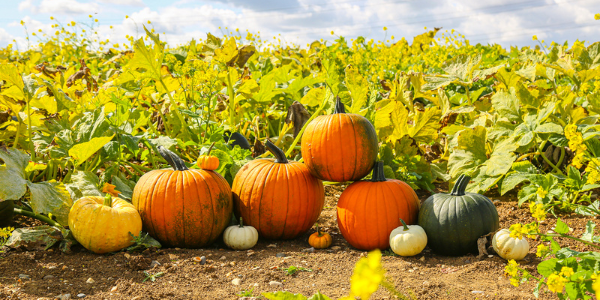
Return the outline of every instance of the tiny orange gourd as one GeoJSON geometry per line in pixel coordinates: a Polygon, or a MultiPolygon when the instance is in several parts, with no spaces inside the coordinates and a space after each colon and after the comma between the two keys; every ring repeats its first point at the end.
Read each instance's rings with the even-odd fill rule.
{"type": "Polygon", "coordinates": [[[324,249],[329,247],[332,243],[332,238],[330,234],[321,232],[321,231],[318,225],[317,226],[317,232],[314,233],[310,236],[308,241],[310,245],[316,249],[324,249]]]}
{"type": "Polygon", "coordinates": [[[213,142],[209,148],[207,153],[208,154],[199,156],[197,163],[197,166],[205,170],[216,170],[219,166],[219,162],[220,164],[218,157],[209,155],[211,154],[212,149],[215,144],[215,142],[213,142]]]}

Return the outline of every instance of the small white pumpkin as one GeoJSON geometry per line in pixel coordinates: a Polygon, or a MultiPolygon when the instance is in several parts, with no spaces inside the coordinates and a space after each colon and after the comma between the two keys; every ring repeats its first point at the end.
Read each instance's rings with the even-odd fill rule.
{"type": "Polygon", "coordinates": [[[231,248],[235,250],[244,250],[249,249],[255,246],[258,240],[258,232],[254,227],[250,226],[244,226],[242,218],[240,218],[240,224],[227,227],[224,232],[223,239],[226,245],[231,248]]]}
{"type": "Polygon", "coordinates": [[[496,233],[493,237],[492,241],[492,245],[497,254],[501,257],[507,260],[511,260],[512,259],[516,261],[521,260],[526,256],[529,251],[529,246],[528,242],[525,237],[518,239],[510,237],[510,230],[506,229],[502,229],[496,233]]]}
{"type": "Polygon", "coordinates": [[[390,246],[393,252],[401,256],[413,256],[421,253],[427,244],[427,236],[423,228],[417,225],[408,225],[400,218],[402,225],[391,232],[389,240],[390,246]]]}

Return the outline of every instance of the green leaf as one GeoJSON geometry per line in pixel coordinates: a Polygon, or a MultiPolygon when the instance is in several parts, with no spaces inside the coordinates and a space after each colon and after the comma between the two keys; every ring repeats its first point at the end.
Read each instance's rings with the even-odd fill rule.
{"type": "MultiPolygon", "coordinates": [[[[416,111],[413,122],[414,124],[413,126],[409,126],[407,134],[412,138],[418,143],[424,143],[428,144],[436,140],[438,136],[437,132],[440,126],[441,111],[436,107],[430,107],[426,108],[424,112],[416,111]]],[[[402,122],[396,118],[392,119],[396,122],[402,122]]]]}
{"type": "Polygon", "coordinates": [[[501,195],[503,195],[507,192],[513,189],[519,184],[525,181],[529,181],[532,175],[532,174],[520,172],[512,172],[508,174],[507,174],[505,178],[503,179],[501,187],[501,195]]]}
{"type": "Polygon", "coordinates": [[[534,131],[537,133],[554,133],[561,134],[563,131],[563,127],[555,123],[552,123],[548,122],[550,123],[545,123],[539,126],[538,125],[534,131]]]}
{"type": "MultiPolygon", "coordinates": [[[[319,88],[314,88],[309,90],[302,98],[300,101],[303,105],[311,107],[319,106],[322,103],[325,96],[325,88],[323,87],[317,87],[319,88]]],[[[261,91],[262,93],[262,89],[261,87],[261,91]]]]}
{"type": "Polygon", "coordinates": [[[306,300],[307,298],[301,294],[294,294],[290,292],[278,291],[280,292],[270,293],[262,293],[262,294],[266,299],[273,300],[306,300]]]}
{"type": "Polygon", "coordinates": [[[486,127],[478,126],[472,129],[466,129],[458,133],[458,144],[454,152],[450,154],[448,165],[450,169],[450,175],[454,178],[463,173],[471,173],[473,169],[487,160],[485,144],[486,144],[486,127]]]}
{"type": "Polygon", "coordinates": [[[491,99],[493,107],[497,111],[499,115],[507,118],[511,121],[520,122],[521,118],[520,104],[518,98],[514,94],[514,89],[511,89],[510,93],[504,90],[502,90],[494,94],[491,99]]]}
{"type": "Polygon", "coordinates": [[[131,200],[132,198],[133,193],[133,189],[135,186],[135,182],[132,181],[127,179],[123,174],[119,174],[119,176],[112,176],[112,184],[116,186],[115,189],[116,190],[120,192],[119,198],[131,200]]]}
{"type": "Polygon", "coordinates": [[[582,234],[581,239],[586,241],[593,242],[594,233],[596,225],[592,220],[588,221],[586,225],[586,229],[584,233],[582,234]]]}
{"type": "Polygon", "coordinates": [[[357,68],[349,64],[345,71],[345,78],[346,86],[350,92],[352,99],[352,105],[349,111],[351,113],[358,113],[366,102],[367,100],[367,95],[369,91],[369,84],[367,80],[362,76],[357,68]]]}
{"type": "Polygon", "coordinates": [[[47,225],[40,226],[15,229],[5,245],[10,248],[23,248],[32,251],[37,251],[46,250],[52,247],[54,244],[62,239],[61,231],[55,227],[47,225]]]}
{"type": "Polygon", "coordinates": [[[87,142],[75,145],[69,150],[69,154],[76,162],[75,166],[78,166],[84,162],[98,151],[114,138],[114,133],[112,136],[104,137],[100,137],[94,138],[87,142]]]}
{"type": "Polygon", "coordinates": [[[548,259],[550,260],[543,261],[538,264],[537,269],[539,274],[544,276],[547,277],[552,274],[556,270],[557,266],[557,259],[548,259]]]}
{"type": "Polygon", "coordinates": [[[31,193],[31,199],[29,203],[36,214],[42,214],[47,215],[51,213],[55,216],[58,223],[64,226],[68,226],[68,216],[70,208],[72,205],[72,201],[69,193],[63,183],[52,180],[47,182],[35,183],[27,182],[31,193]]]}
{"type": "Polygon", "coordinates": [[[99,182],[98,178],[94,173],[87,171],[76,171],[71,177],[72,183],[66,185],[67,189],[70,193],[71,197],[74,201],[82,197],[89,196],[105,196],[101,192],[99,188],[99,182]]]}
{"type": "Polygon", "coordinates": [[[11,64],[6,63],[4,64],[0,64],[0,79],[5,81],[16,87],[23,93],[24,87],[25,86],[23,80],[19,71],[17,67],[11,64]]]}
{"type": "Polygon", "coordinates": [[[157,80],[161,79],[162,54],[160,50],[156,47],[152,49],[148,49],[144,43],[143,39],[141,38],[134,42],[134,51],[135,49],[134,57],[130,60],[126,66],[127,67],[134,70],[142,69],[145,70],[144,75],[152,79],[157,80]]]}
{"type": "Polygon", "coordinates": [[[557,219],[556,225],[554,231],[559,234],[566,234],[569,232],[569,228],[568,225],[561,220],[559,219],[557,219]]]}
{"type": "Polygon", "coordinates": [[[487,166],[486,175],[491,177],[495,177],[501,175],[505,175],[511,168],[512,163],[515,161],[516,157],[514,151],[518,148],[513,138],[507,138],[502,141],[495,146],[490,158],[486,161],[485,165],[487,166]]]}
{"type": "Polygon", "coordinates": [[[19,200],[26,192],[26,187],[27,181],[25,178],[25,170],[29,162],[29,155],[19,150],[3,148],[0,148],[0,159],[4,161],[4,165],[0,166],[0,201],[5,200],[19,200]]]}
{"type": "Polygon", "coordinates": [[[325,295],[324,295],[319,292],[317,292],[311,297],[307,299],[310,300],[330,300],[332,299],[325,295]]]}

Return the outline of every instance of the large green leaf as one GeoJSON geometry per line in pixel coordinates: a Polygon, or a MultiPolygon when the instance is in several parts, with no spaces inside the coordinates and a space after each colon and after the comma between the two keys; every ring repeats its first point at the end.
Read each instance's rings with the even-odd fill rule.
{"type": "Polygon", "coordinates": [[[503,90],[498,92],[492,96],[492,105],[499,115],[505,117],[511,121],[516,122],[521,121],[521,115],[519,99],[514,95],[513,91],[515,90],[511,89],[511,93],[503,90]]]}
{"type": "Polygon", "coordinates": [[[506,174],[510,169],[512,164],[516,158],[515,151],[518,147],[513,138],[508,138],[496,144],[494,148],[490,157],[485,164],[487,166],[486,175],[491,177],[495,177],[506,174]]]}
{"type": "Polygon", "coordinates": [[[352,99],[352,105],[349,111],[351,113],[358,113],[365,104],[367,100],[367,95],[369,91],[369,84],[367,80],[360,74],[358,69],[350,64],[345,71],[345,78],[346,86],[350,92],[352,99]]]}
{"type": "Polygon", "coordinates": [[[27,182],[25,178],[25,169],[29,162],[29,156],[20,150],[0,148],[0,159],[4,161],[4,165],[0,166],[0,201],[7,200],[19,200],[26,192],[26,186],[27,182]]]}
{"type": "Polygon", "coordinates": [[[450,155],[448,164],[450,175],[454,178],[464,173],[470,173],[478,166],[487,160],[486,151],[486,130],[483,126],[478,126],[471,129],[466,129],[458,133],[457,146],[450,155]]]}
{"type": "Polygon", "coordinates": [[[70,208],[72,205],[70,194],[63,183],[52,180],[47,182],[35,183],[28,182],[27,184],[31,193],[31,199],[29,203],[36,214],[44,214],[46,215],[51,214],[55,216],[58,223],[64,226],[68,226],[68,216],[70,208]]]}
{"type": "Polygon", "coordinates": [[[109,142],[113,139],[114,135],[106,137],[99,137],[91,139],[89,142],[82,143],[75,145],[68,151],[69,155],[76,161],[75,165],[78,166],[84,162],[102,148],[109,142]]]}
{"type": "Polygon", "coordinates": [[[134,42],[134,51],[135,49],[134,57],[128,62],[127,67],[134,70],[142,69],[145,70],[144,75],[150,78],[157,80],[161,79],[161,72],[162,60],[163,56],[159,48],[155,46],[154,48],[149,49],[145,44],[142,37],[134,42]]]}
{"type": "Polygon", "coordinates": [[[94,173],[87,171],[76,171],[71,177],[72,183],[66,185],[67,190],[71,193],[71,197],[74,201],[82,197],[89,196],[103,196],[99,188],[99,182],[98,178],[94,173]]]}

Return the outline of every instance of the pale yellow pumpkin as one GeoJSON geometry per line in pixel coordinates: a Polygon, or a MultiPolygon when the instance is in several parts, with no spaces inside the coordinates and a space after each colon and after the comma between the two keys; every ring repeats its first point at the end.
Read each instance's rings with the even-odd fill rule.
{"type": "Polygon", "coordinates": [[[493,237],[492,241],[492,245],[497,254],[501,257],[507,260],[511,260],[511,259],[516,261],[521,260],[528,254],[529,250],[529,246],[528,242],[525,237],[518,239],[510,237],[510,230],[506,229],[502,229],[496,233],[493,237]]]}
{"type": "Polygon", "coordinates": [[[109,195],[102,197],[93,196],[81,198],[75,202],[71,208],[68,219],[69,227],[75,238],[82,246],[91,251],[99,254],[118,251],[133,244],[132,234],[137,237],[142,229],[142,221],[138,212],[132,204],[120,198],[114,198],[109,195]]]}
{"type": "Polygon", "coordinates": [[[390,234],[389,240],[390,246],[393,252],[401,256],[413,256],[421,253],[427,244],[427,236],[423,228],[417,225],[407,225],[401,218],[400,220],[403,225],[393,230],[390,234]]]}
{"type": "Polygon", "coordinates": [[[226,245],[231,248],[237,250],[244,250],[249,249],[255,246],[258,240],[258,232],[255,227],[249,226],[244,226],[242,217],[240,220],[240,224],[227,227],[224,232],[223,239],[226,245]]]}

